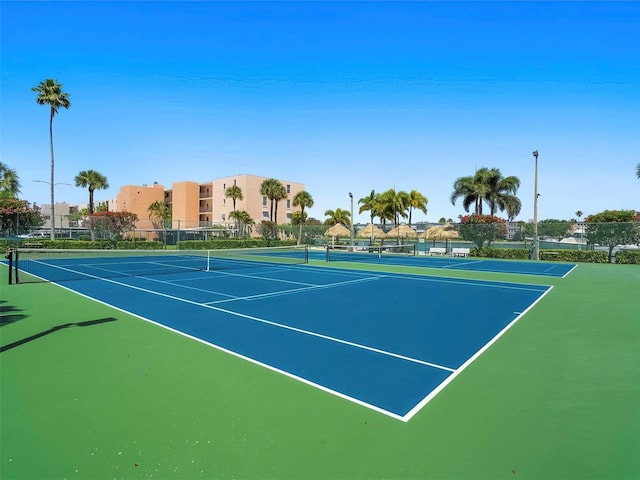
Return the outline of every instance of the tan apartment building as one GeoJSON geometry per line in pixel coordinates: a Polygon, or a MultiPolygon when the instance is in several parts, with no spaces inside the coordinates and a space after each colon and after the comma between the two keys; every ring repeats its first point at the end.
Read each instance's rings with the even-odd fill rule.
{"type": "Polygon", "coordinates": [[[137,229],[154,229],[153,224],[149,217],[148,207],[156,201],[164,202],[165,196],[165,190],[163,186],[156,183],[152,185],[135,186],[129,185],[121,187],[116,199],[109,202],[109,211],[129,212],[138,215],[137,229]]]}
{"type": "MultiPolygon", "coordinates": [[[[158,184],[138,186],[122,186],[116,199],[111,201],[109,207],[110,211],[127,211],[138,215],[137,229],[153,228],[148,212],[149,206],[156,201],[162,201],[171,208],[172,228],[181,229],[208,227],[214,225],[232,226],[235,222],[228,216],[233,210],[233,200],[224,196],[227,188],[236,184],[241,190],[244,199],[236,201],[236,210],[245,210],[257,224],[264,220],[270,220],[270,200],[260,193],[260,185],[268,178],[243,174],[201,183],[186,181],[173,183],[171,190],[165,190],[163,186],[158,184]]],[[[293,208],[293,199],[297,193],[304,190],[304,184],[284,180],[280,180],[287,192],[287,198],[278,202],[277,224],[291,223],[291,214],[300,207],[293,208]]]]}

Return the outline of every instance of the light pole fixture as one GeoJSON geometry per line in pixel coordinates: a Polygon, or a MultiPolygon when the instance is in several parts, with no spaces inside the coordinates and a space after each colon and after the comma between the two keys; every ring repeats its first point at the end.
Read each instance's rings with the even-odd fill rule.
{"type": "Polygon", "coordinates": [[[350,201],[350,251],[354,251],[354,229],[353,208],[353,195],[350,191],[349,193],[350,201]]]}
{"type": "Polygon", "coordinates": [[[47,181],[39,180],[32,180],[38,183],[43,183],[49,185],[51,189],[51,221],[50,238],[53,242],[55,239],[55,214],[54,193],[54,187],[57,185],[63,185],[72,186],[71,184],[65,183],[52,183],[47,181]]]}
{"type": "Polygon", "coordinates": [[[532,152],[535,159],[534,187],[534,211],[533,215],[534,229],[534,242],[532,256],[532,260],[539,260],[539,248],[538,225],[537,211],[538,197],[538,157],[539,155],[537,149],[532,152]]]}

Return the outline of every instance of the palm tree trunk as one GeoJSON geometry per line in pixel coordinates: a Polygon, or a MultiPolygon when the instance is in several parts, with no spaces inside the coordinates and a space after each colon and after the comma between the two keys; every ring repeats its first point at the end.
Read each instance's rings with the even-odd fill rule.
{"type": "Polygon", "coordinates": [[[301,243],[302,234],[304,219],[304,207],[302,207],[301,210],[301,219],[300,223],[299,234],[298,238],[297,245],[300,245],[301,243]]]}
{"type": "Polygon", "coordinates": [[[50,238],[53,242],[55,239],[55,209],[54,186],[55,186],[54,179],[54,158],[53,135],[53,120],[55,111],[52,106],[50,116],[50,149],[51,161],[50,184],[51,210],[51,227],[50,238]]]}

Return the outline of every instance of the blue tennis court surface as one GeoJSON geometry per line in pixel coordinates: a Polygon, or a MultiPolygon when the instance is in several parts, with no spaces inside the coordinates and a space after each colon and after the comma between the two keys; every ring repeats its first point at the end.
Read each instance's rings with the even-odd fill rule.
{"type": "MultiPolygon", "coordinates": [[[[62,280],[58,283],[66,288],[120,309],[343,398],[404,421],[411,417],[503,333],[550,289],[544,286],[382,273],[294,265],[266,267],[262,265],[215,271],[194,271],[148,276],[127,275],[101,279],[86,272],[89,264],[93,270],[130,271],[127,258],[119,259],[70,259],[36,263],[42,266],[41,276],[51,276],[53,271],[82,271],[83,280],[62,280]]],[[[159,262],[151,259],[151,267],[159,262]]]]}
{"type": "MultiPolygon", "coordinates": [[[[477,257],[463,258],[411,255],[392,253],[385,253],[381,254],[356,251],[351,253],[345,250],[330,250],[331,261],[338,261],[362,263],[371,263],[415,267],[479,271],[559,277],[565,277],[577,265],[565,263],[522,261],[512,260],[486,259],[477,257]]],[[[309,258],[316,260],[324,260],[328,257],[325,251],[316,250],[309,252],[309,258]]]]}

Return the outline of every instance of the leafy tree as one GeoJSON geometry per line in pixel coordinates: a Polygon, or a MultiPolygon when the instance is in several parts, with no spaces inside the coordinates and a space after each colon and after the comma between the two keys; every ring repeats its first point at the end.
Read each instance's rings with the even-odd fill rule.
{"type": "Polygon", "coordinates": [[[638,163],[636,167],[636,172],[637,178],[639,178],[640,180],[640,163],[638,163]]]}
{"type": "Polygon", "coordinates": [[[412,211],[414,208],[420,210],[426,215],[427,211],[427,207],[428,199],[422,194],[416,190],[412,190],[408,195],[409,205],[409,218],[408,223],[411,227],[412,219],[412,211]]]}
{"type": "Polygon", "coordinates": [[[0,198],[0,232],[4,235],[9,235],[14,234],[18,235],[41,226],[44,222],[40,213],[40,209],[36,205],[30,206],[29,202],[13,198],[0,198]]]}
{"type": "Polygon", "coordinates": [[[114,239],[122,238],[125,233],[134,229],[138,218],[136,214],[129,212],[97,212],[89,216],[89,228],[97,237],[104,239],[114,239]]]}
{"type": "MultiPolygon", "coordinates": [[[[305,212],[305,208],[310,208],[314,206],[314,201],[311,195],[307,192],[303,190],[296,194],[293,200],[293,206],[299,206],[301,210],[300,211],[299,233],[297,243],[299,245],[301,244],[304,221],[306,216],[305,212]]],[[[292,224],[293,222],[293,214],[292,216],[292,224]]]]}
{"type": "Polygon", "coordinates": [[[570,222],[561,220],[553,219],[545,219],[538,222],[538,234],[542,236],[552,237],[559,238],[564,238],[571,226],[570,222]]]}
{"type": "Polygon", "coordinates": [[[586,217],[586,238],[589,243],[602,245],[609,247],[609,263],[613,262],[613,249],[619,245],[628,245],[640,243],[640,213],[633,210],[605,210],[605,211],[586,217]]]}
{"type": "Polygon", "coordinates": [[[149,206],[147,210],[149,214],[149,218],[153,224],[155,229],[165,229],[167,225],[167,222],[171,220],[171,211],[170,207],[163,202],[156,200],[149,206]]]}
{"type": "Polygon", "coordinates": [[[575,212],[575,214],[578,218],[579,221],[582,216],[583,216],[583,212],[580,210],[579,210],[575,212]]]}
{"type": "Polygon", "coordinates": [[[277,239],[279,234],[278,231],[278,225],[274,222],[268,221],[264,220],[266,221],[262,221],[258,227],[258,232],[263,238],[269,242],[272,240],[277,239]]]}
{"type": "Polygon", "coordinates": [[[55,203],[54,194],[55,178],[53,136],[53,121],[54,117],[58,112],[59,108],[69,109],[71,105],[68,94],[62,91],[62,84],[52,79],[47,79],[31,90],[38,93],[36,101],[38,105],[48,105],[50,108],[50,120],[49,124],[51,165],[50,182],[51,214],[51,240],[55,240],[55,203]]]}
{"type": "Polygon", "coordinates": [[[0,162],[0,198],[16,198],[20,192],[20,183],[17,174],[15,170],[11,169],[6,165],[0,162]]]}
{"type": "Polygon", "coordinates": [[[234,219],[238,223],[239,236],[244,236],[250,234],[251,228],[255,225],[255,221],[251,217],[248,212],[235,210],[229,214],[229,217],[234,219]]]}
{"type": "Polygon", "coordinates": [[[87,170],[85,171],[81,171],[75,178],[75,185],[78,187],[88,188],[89,194],[89,214],[93,214],[95,212],[94,203],[94,191],[97,190],[109,188],[107,177],[98,172],[93,170],[87,170]]]}
{"type": "Polygon", "coordinates": [[[492,241],[498,238],[504,238],[507,233],[506,220],[492,215],[479,215],[473,214],[465,216],[459,216],[460,220],[459,234],[465,240],[473,242],[481,249],[485,241],[490,246],[492,241]]]}
{"type": "Polygon", "coordinates": [[[334,225],[340,223],[348,227],[351,225],[350,212],[337,207],[335,211],[330,209],[325,211],[324,215],[330,217],[325,220],[324,225],[334,225]]]}

